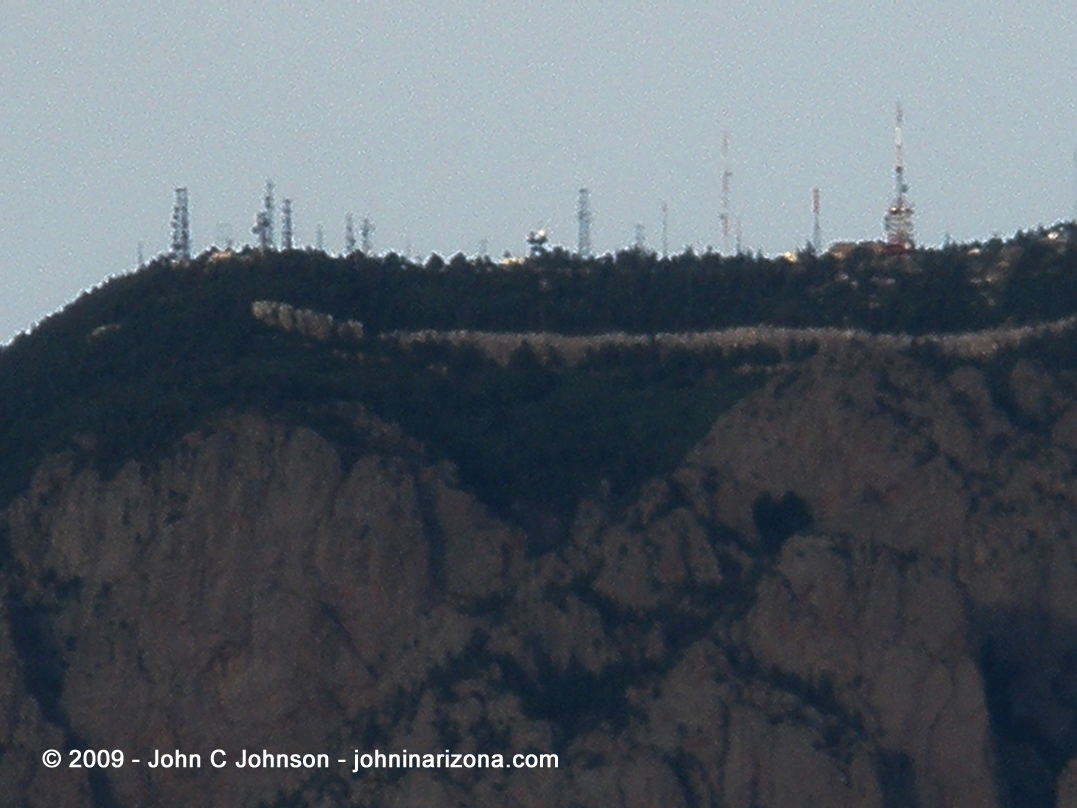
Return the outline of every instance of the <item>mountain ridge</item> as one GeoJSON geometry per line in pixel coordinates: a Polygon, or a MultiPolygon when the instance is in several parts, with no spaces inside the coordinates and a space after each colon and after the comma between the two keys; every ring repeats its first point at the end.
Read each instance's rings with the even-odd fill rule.
{"type": "Polygon", "coordinates": [[[608,345],[572,361],[539,345],[514,346],[503,364],[470,345],[404,344],[364,321],[362,339],[334,328],[359,314],[322,305],[304,285],[363,265],[359,258],[288,279],[252,260],[250,277],[234,277],[231,261],[160,268],[119,283],[146,306],[98,292],[0,356],[6,411],[0,649],[0,791],[27,805],[451,805],[798,806],[1063,806],[1077,788],[1077,370],[1070,331],[1037,334],[979,357],[864,338],[792,353],[756,346],[608,345]],[[252,770],[43,769],[41,751],[86,747],[150,756],[152,750],[316,752],[349,760],[354,750],[557,753],[559,770],[252,770]],[[251,313],[255,301],[285,301],[293,313],[269,326],[251,313]],[[259,283],[295,285],[281,295],[259,283]],[[174,290],[149,301],[155,283],[174,290]]]}

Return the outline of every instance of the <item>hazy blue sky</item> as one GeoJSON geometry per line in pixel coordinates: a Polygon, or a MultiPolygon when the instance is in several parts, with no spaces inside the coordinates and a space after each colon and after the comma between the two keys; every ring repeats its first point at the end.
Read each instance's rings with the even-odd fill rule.
{"type": "Polygon", "coordinates": [[[1072,1],[854,0],[736,3],[527,0],[505,3],[434,0],[284,2],[241,0],[9,0],[0,23],[0,257],[3,261],[0,343],[78,295],[79,291],[134,266],[140,240],[149,256],[167,249],[174,186],[189,186],[195,247],[211,245],[227,222],[236,240],[247,242],[266,178],[276,181],[278,198],[293,197],[298,240],[310,244],[321,221],[330,251],[342,248],[345,213],[372,217],[375,250],[474,254],[485,239],[490,253],[523,252],[526,231],[546,226],[553,242],[575,247],[577,190],[586,185],[592,193],[594,247],[601,253],[631,243],[636,222],[644,224],[651,247],[660,245],[660,203],[668,201],[670,246],[721,247],[721,132],[730,132],[731,212],[742,220],[743,246],[770,254],[800,247],[811,233],[810,189],[820,186],[825,240],[877,238],[892,189],[894,103],[904,103],[907,175],[919,242],[979,239],[1072,217],[1077,199],[1076,146],[1077,6],[1072,1]]]}

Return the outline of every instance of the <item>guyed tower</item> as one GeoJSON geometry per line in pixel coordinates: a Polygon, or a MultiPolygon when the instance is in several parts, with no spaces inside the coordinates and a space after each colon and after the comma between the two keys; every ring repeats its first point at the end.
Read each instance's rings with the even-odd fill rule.
{"type": "Polygon", "coordinates": [[[904,253],[914,247],[913,234],[913,206],[905,197],[909,189],[904,174],[902,133],[903,111],[899,101],[896,108],[895,145],[896,154],[895,165],[895,194],[894,199],[884,218],[884,224],[888,250],[894,253],[904,253]]]}

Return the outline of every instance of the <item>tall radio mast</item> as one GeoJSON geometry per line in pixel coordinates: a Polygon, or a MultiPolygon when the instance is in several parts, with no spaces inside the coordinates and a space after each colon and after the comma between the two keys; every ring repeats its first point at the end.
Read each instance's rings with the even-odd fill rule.
{"type": "Polygon", "coordinates": [[[661,213],[662,239],[661,246],[663,258],[668,258],[669,254],[668,233],[668,205],[666,201],[662,201],[661,206],[661,213]]]}
{"type": "Polygon", "coordinates": [[[171,255],[174,260],[188,260],[191,256],[191,242],[189,208],[189,195],[187,186],[174,189],[175,199],[171,223],[172,227],[171,255]]]}
{"type": "Polygon", "coordinates": [[[294,246],[293,236],[292,201],[290,198],[284,198],[282,205],[282,219],[281,246],[282,250],[292,250],[294,246]]]}
{"type": "Polygon", "coordinates": [[[1077,149],[1075,149],[1073,154],[1074,170],[1074,205],[1073,212],[1074,220],[1077,221],[1077,149]]]}
{"type": "Polygon", "coordinates": [[[722,148],[723,168],[721,188],[722,194],[722,211],[721,216],[723,243],[723,253],[728,256],[730,252],[730,221],[729,205],[730,183],[732,172],[729,167],[729,145],[728,132],[723,132],[722,148]]]}
{"type": "Polygon", "coordinates": [[[884,218],[884,224],[888,248],[891,252],[904,253],[914,247],[912,218],[914,211],[912,204],[907,200],[905,195],[909,189],[904,174],[902,133],[903,111],[899,101],[896,108],[895,145],[895,194],[894,199],[884,218]]]}
{"type": "Polygon", "coordinates": [[[580,258],[591,258],[591,226],[593,219],[590,204],[590,193],[588,188],[580,188],[579,193],[577,213],[578,223],[578,240],[577,253],[580,258]]]}
{"type": "Polygon", "coordinates": [[[812,210],[813,216],[812,247],[817,254],[822,251],[822,241],[820,219],[820,191],[818,187],[812,189],[812,210]]]}

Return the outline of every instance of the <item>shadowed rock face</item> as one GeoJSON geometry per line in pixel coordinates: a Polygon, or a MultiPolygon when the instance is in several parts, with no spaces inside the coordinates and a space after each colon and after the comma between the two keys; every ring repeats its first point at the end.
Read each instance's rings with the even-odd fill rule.
{"type": "Polygon", "coordinates": [[[502,522],[410,442],[368,417],[369,449],[346,468],[333,445],[309,430],[242,415],[190,436],[154,469],[131,464],[107,482],[61,455],[39,468],[30,490],[2,514],[0,537],[10,550],[0,628],[0,792],[18,804],[88,806],[187,805],[768,806],[1054,806],[1077,795],[1077,598],[1074,403],[1050,375],[1023,364],[1004,412],[971,366],[940,377],[897,357],[855,351],[806,362],[724,415],[674,474],[646,485],[636,505],[616,515],[593,503],[581,504],[567,542],[536,556],[522,531],[502,522]],[[422,752],[556,752],[557,771],[450,769],[351,773],[354,749],[422,752]],[[202,753],[201,770],[42,768],[42,750],[83,746],[150,758],[154,749],[202,753]],[[329,752],[328,771],[214,769],[207,760],[211,751],[329,752]]]}

